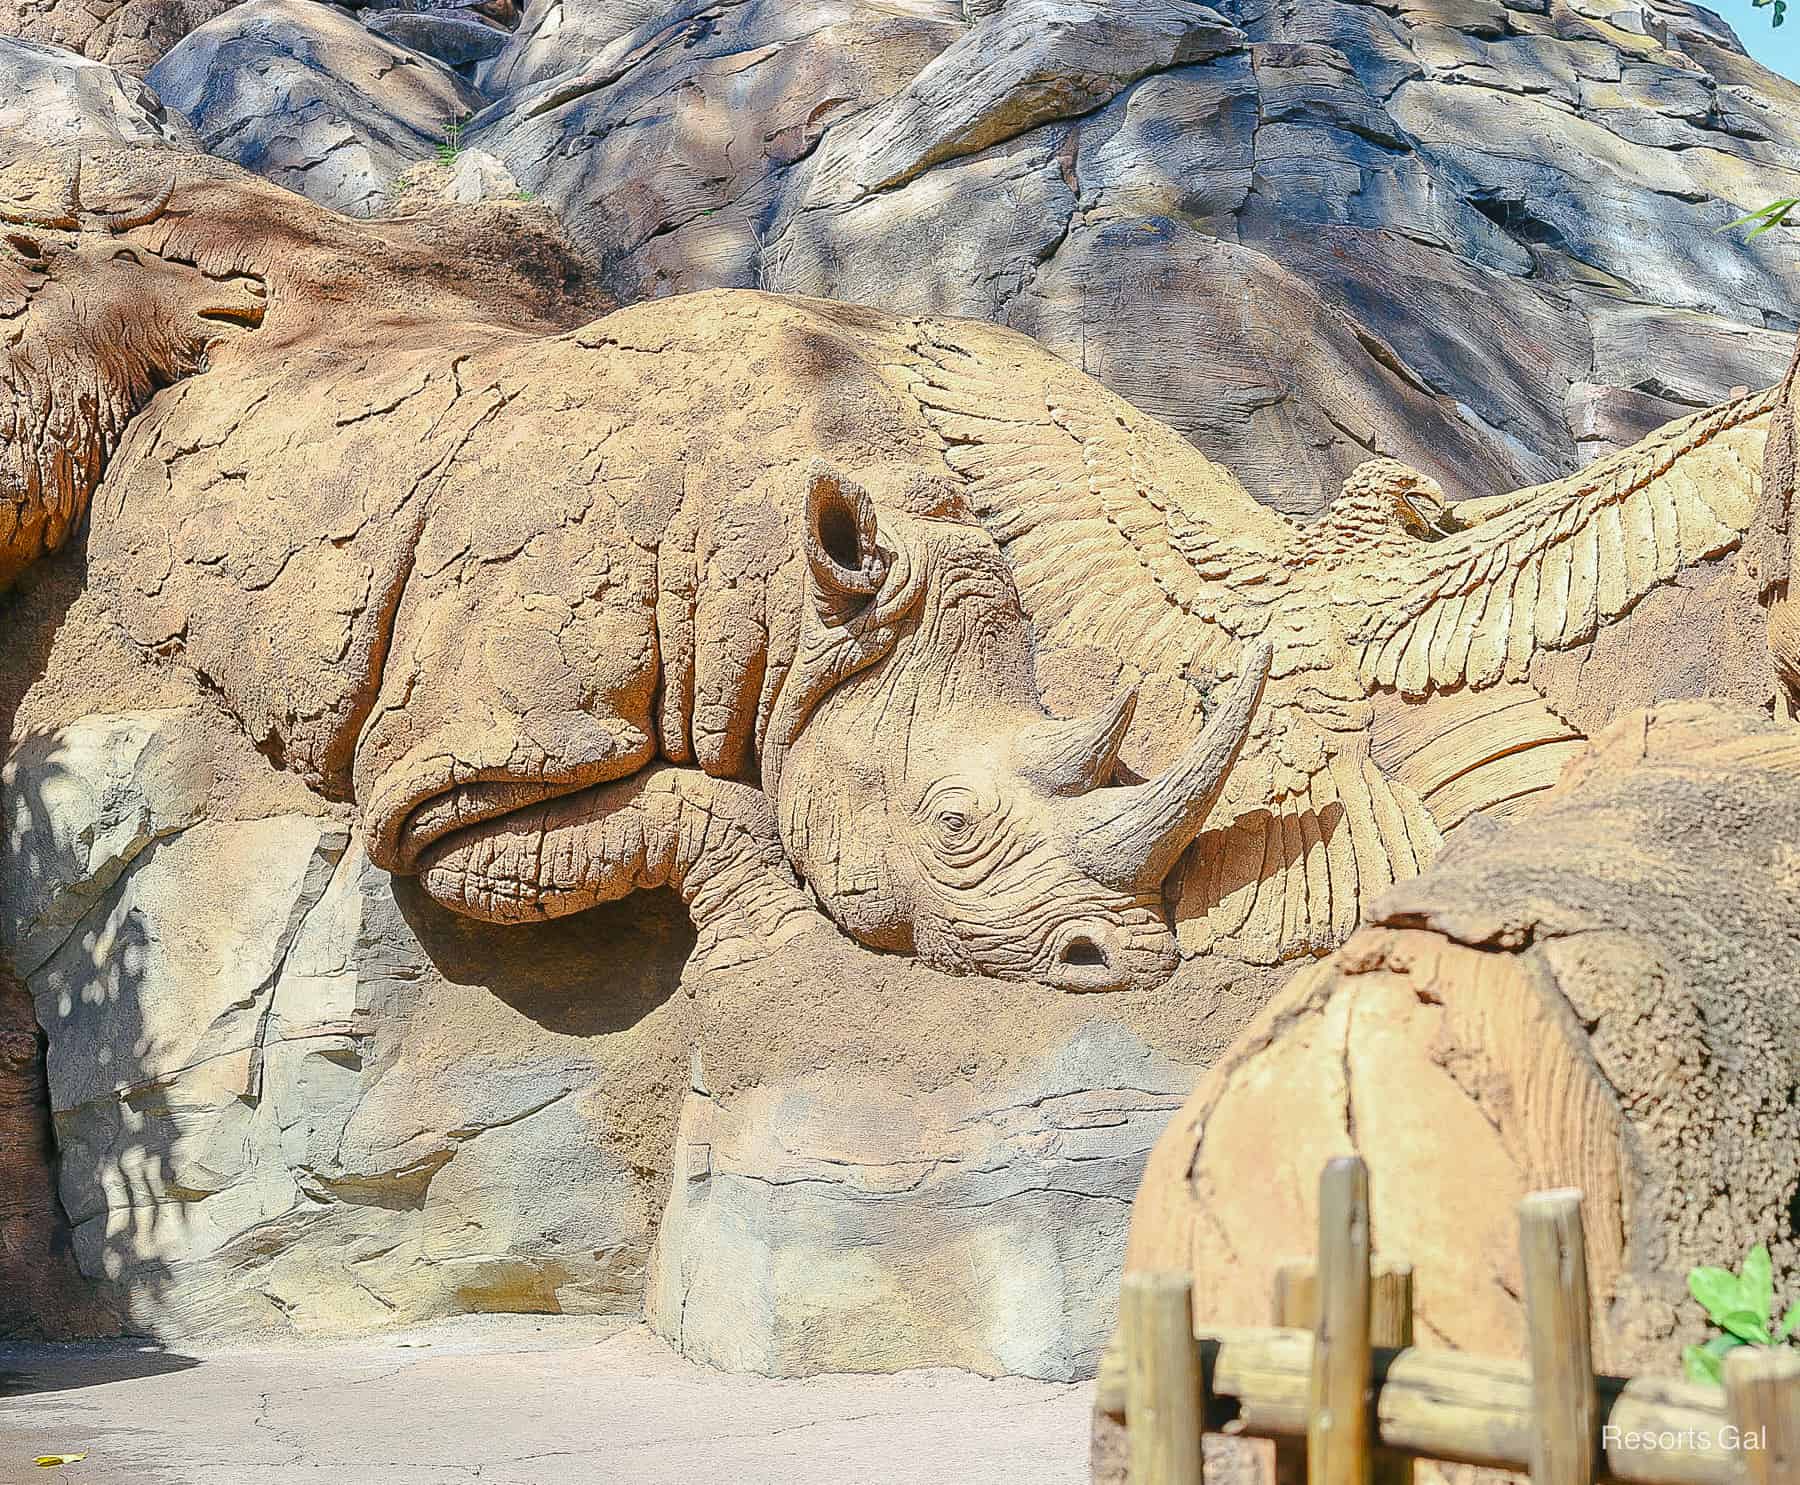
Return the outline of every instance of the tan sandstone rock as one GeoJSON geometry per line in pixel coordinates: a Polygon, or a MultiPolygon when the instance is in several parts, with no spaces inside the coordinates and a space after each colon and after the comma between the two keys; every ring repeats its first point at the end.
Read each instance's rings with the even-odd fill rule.
{"type": "Polygon", "coordinates": [[[1299,973],[1204,1080],[1157,1146],[1135,1205],[1127,1267],[1192,1271],[1198,1317],[1210,1323],[1268,1324],[1276,1267],[1312,1256],[1318,1169],[1332,1156],[1357,1152],[1370,1164],[1376,1253],[1414,1264],[1420,1340],[1509,1357],[1523,1349],[1514,1204],[1529,1190],[1568,1185],[1583,1188],[1599,1362],[1614,1373],[1678,1370],[1681,1343],[1701,1338],[1705,1317],[1686,1296],[1685,1273],[1695,1263],[1734,1263],[1754,1242],[1769,1244],[1782,1288],[1800,1271],[1790,1215],[1800,1168],[1794,1098],[1800,1027],[1791,996],[1800,822],[1792,800],[1800,735],[1751,711],[1693,702],[1626,718],[1598,739],[1537,816],[1449,847],[1431,872],[1380,900],[1368,925],[1331,959],[1299,973]]]}
{"type": "Polygon", "coordinates": [[[8,0],[0,6],[0,34],[72,51],[135,78],[141,77],[182,37],[238,2],[234,0],[8,0]]]}

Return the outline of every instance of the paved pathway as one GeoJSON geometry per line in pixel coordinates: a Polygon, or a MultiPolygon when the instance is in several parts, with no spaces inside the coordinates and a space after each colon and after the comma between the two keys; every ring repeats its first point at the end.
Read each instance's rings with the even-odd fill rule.
{"type": "Polygon", "coordinates": [[[1086,1432],[1092,1387],[983,1379],[949,1369],[780,1381],[716,1373],[681,1361],[642,1327],[591,1318],[482,1316],[347,1341],[227,1349],[131,1344],[0,1348],[0,1485],[463,1485],[978,1485],[1079,1485],[1086,1480],[1086,1432]],[[55,1470],[34,1467],[35,1455],[84,1451],[87,1460],[55,1470]]]}

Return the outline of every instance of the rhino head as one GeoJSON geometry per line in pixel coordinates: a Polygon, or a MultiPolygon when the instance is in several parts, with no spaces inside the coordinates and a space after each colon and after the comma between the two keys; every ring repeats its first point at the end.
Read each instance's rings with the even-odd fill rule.
{"type": "Polygon", "coordinates": [[[868,946],[912,954],[939,970],[1045,982],[1070,990],[1142,989],[1167,979],[1178,959],[1163,900],[1163,880],[1199,832],[1243,744],[1268,671],[1267,646],[1252,654],[1203,732],[1164,773],[1139,783],[1116,781],[1118,755],[1136,700],[1129,691],[1094,716],[1067,721],[1050,717],[1038,698],[1029,633],[1006,560],[986,532],[970,520],[878,510],[868,494],[826,469],[814,467],[802,527],[808,567],[800,647],[764,744],[764,775],[788,855],[839,927],[868,946]]]}

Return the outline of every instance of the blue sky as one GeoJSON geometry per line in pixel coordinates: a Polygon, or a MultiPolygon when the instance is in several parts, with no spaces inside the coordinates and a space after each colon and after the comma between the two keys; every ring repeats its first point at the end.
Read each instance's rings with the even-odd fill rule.
{"type": "Polygon", "coordinates": [[[1743,40],[1749,52],[1766,66],[1800,81],[1800,0],[1790,0],[1787,18],[1779,29],[1773,28],[1771,8],[1754,9],[1748,0],[1713,0],[1713,8],[1723,15],[1743,40]]]}

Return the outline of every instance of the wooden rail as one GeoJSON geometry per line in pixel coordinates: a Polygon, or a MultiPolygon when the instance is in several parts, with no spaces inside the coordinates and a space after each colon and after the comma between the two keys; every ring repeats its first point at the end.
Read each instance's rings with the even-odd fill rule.
{"type": "Polygon", "coordinates": [[[1594,1374],[1579,1192],[1538,1193],[1521,1205],[1521,1247],[1531,1361],[1513,1361],[1378,1342],[1410,1338],[1411,1271],[1370,1264],[1366,1176],[1359,1160],[1328,1166],[1322,1186],[1320,1263],[1316,1272],[1286,1271],[1278,1287],[1276,1327],[1211,1329],[1194,1323],[1189,1275],[1127,1275],[1121,1332],[1101,1361],[1096,1408],[1127,1423],[1133,1485],[1200,1485],[1204,1471],[1197,1440],[1204,1431],[1276,1441],[1278,1478],[1318,1485],[1366,1485],[1401,1480],[1414,1458],[1529,1472],[1537,1485],[1800,1485],[1800,1351],[1750,1348],[1731,1353],[1724,1390],[1661,1378],[1620,1378],[1594,1374]],[[1139,1437],[1139,1417],[1154,1414],[1156,1431],[1173,1430],[1196,1442],[1180,1450],[1139,1437]],[[1167,1339],[1176,1332],[1191,1336],[1184,1357],[1167,1339]]]}

